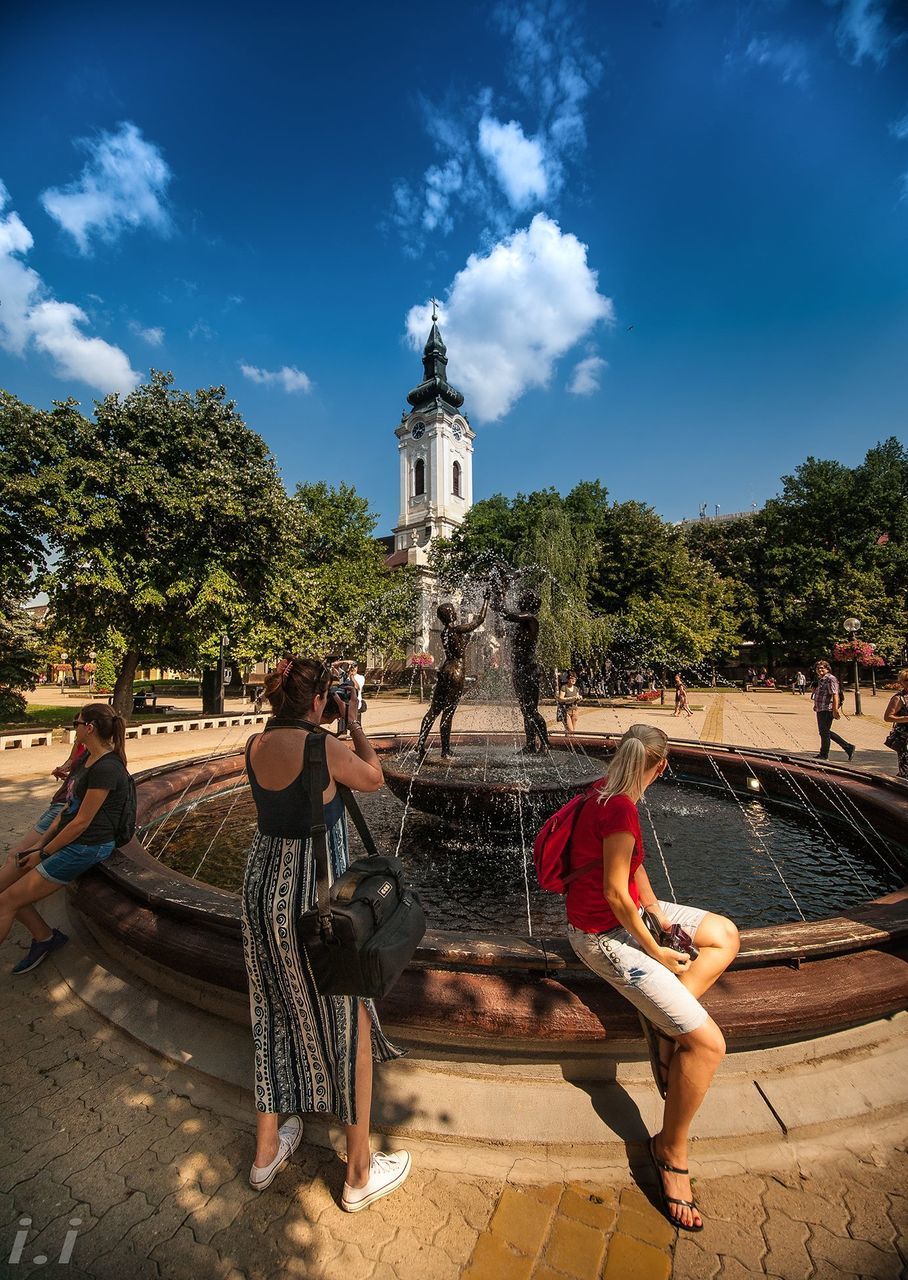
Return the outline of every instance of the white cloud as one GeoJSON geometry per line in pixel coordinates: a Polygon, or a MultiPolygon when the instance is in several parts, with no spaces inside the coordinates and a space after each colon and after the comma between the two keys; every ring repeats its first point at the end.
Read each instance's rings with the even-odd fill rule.
{"type": "Polygon", "coordinates": [[[512,208],[519,211],[545,200],[548,190],[545,149],[538,139],[525,137],[520,124],[513,120],[504,125],[493,117],[486,115],[480,120],[478,142],[480,152],[489,162],[512,208]]]}
{"type": "Polygon", "coordinates": [[[511,49],[510,74],[524,98],[538,108],[542,128],[557,153],[571,152],[586,144],[584,102],[601,75],[601,63],[585,49],[583,37],[569,8],[562,0],[526,0],[522,3],[504,3],[494,11],[499,26],[511,49]]]}
{"type": "Polygon", "coordinates": [[[88,152],[88,159],[79,178],[64,188],[49,188],[40,197],[45,210],[75,241],[81,253],[88,254],[93,235],[108,241],[116,240],[124,231],[146,226],[163,235],[170,234],[171,224],[166,204],[166,191],[171,178],[171,171],[156,145],[145,140],[137,126],[124,121],[114,133],[103,132],[95,139],[80,139],[77,145],[88,152]]]}
{"type": "Polygon", "coordinates": [[[158,347],[162,345],[165,335],[164,329],[160,327],[144,327],[132,320],[129,325],[131,331],[150,345],[158,347]]]}
{"type": "Polygon", "coordinates": [[[790,83],[803,90],[807,89],[810,77],[807,67],[807,52],[803,45],[795,41],[778,41],[766,35],[752,38],[744,51],[744,59],[754,65],[768,68],[776,72],[784,83],[790,83]]]}
{"type": "MultiPolygon", "coordinates": [[[[41,295],[43,287],[39,274],[18,257],[27,253],[33,245],[33,237],[14,210],[0,220],[0,315],[0,345],[15,355],[23,355],[31,337],[28,318],[31,309],[41,295]]],[[[0,180],[0,214],[4,210],[9,199],[9,192],[0,180]]]]}
{"type": "Polygon", "coordinates": [[[423,101],[424,125],[439,158],[416,180],[400,180],[394,184],[390,219],[400,229],[406,253],[417,257],[424,249],[428,235],[449,235],[458,218],[468,213],[483,219],[487,234],[499,238],[514,227],[514,215],[557,197],[565,181],[567,161],[586,144],[585,102],[602,71],[599,62],[586,51],[579,25],[564,0],[523,0],[498,5],[492,12],[509,52],[503,71],[513,87],[507,124],[495,109],[492,89],[477,87],[447,106],[436,98],[423,101]]]}
{"type": "Polygon", "coordinates": [[[894,34],[887,24],[888,0],[826,0],[841,11],[835,33],[839,48],[853,65],[858,65],[868,58],[881,67],[886,62],[890,49],[903,38],[894,34]]]}
{"type": "MultiPolygon", "coordinates": [[[[0,222],[0,345],[13,354],[24,357],[32,347],[52,356],[58,376],[83,382],[104,394],[113,391],[129,392],[138,384],[140,377],[131,367],[127,356],[120,348],[83,332],[81,326],[89,322],[86,314],[75,304],[56,301],[38,273],[21,259],[33,246],[32,236],[15,212],[10,212],[0,222]]],[[[0,181],[0,214],[10,199],[5,185],[0,181]]]]}
{"type": "Polygon", "coordinates": [[[891,123],[889,130],[891,135],[899,140],[908,140],[908,112],[903,117],[891,123]]]}
{"type": "Polygon", "coordinates": [[[74,304],[49,300],[38,304],[30,314],[30,323],[35,345],[54,359],[58,377],[76,379],[105,392],[112,390],[131,391],[139,380],[124,352],[99,338],[86,336],[78,326],[88,322],[87,314],[74,304]]]}
{"type": "Polygon", "coordinates": [[[592,394],[600,389],[600,375],[609,366],[603,358],[593,355],[578,362],[573,371],[567,389],[570,393],[584,396],[592,394]]]}
{"type": "Polygon", "coordinates": [[[305,373],[294,366],[284,366],[278,370],[272,371],[241,363],[240,367],[243,374],[246,378],[256,383],[266,385],[280,385],[285,392],[308,392],[312,385],[311,380],[305,373]]]}
{"type": "MultiPolygon", "coordinates": [[[[503,417],[529,388],[548,386],[557,360],[601,321],[614,322],[613,302],[598,292],[597,273],[587,265],[587,247],[544,214],[537,214],[528,228],[518,230],[497,243],[486,256],[472,254],[451,285],[441,316],[453,381],[467,396],[467,409],[488,422],[503,417]]],[[[415,351],[423,347],[431,322],[431,303],[411,307],[406,322],[408,341],[415,351]]]]}

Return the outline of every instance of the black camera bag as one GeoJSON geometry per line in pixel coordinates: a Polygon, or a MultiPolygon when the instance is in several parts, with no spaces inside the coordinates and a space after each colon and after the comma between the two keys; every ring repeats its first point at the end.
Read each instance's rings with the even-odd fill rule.
{"type": "Polygon", "coordinates": [[[380,998],[389,992],[414,954],[427,928],[419,895],[403,883],[404,867],[396,857],[380,856],[356,801],[347,787],[336,787],[370,856],[354,860],[334,884],[330,883],[322,785],[327,774],[324,733],[310,731],[306,744],[304,765],[309,781],[312,818],[311,838],[317,873],[317,907],[300,915],[298,931],[317,990],[324,996],[352,996],[380,998]]]}

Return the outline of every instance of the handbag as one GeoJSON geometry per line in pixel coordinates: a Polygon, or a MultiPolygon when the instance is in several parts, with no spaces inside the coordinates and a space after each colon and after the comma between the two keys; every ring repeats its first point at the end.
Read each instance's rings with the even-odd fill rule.
{"type": "Polygon", "coordinates": [[[368,856],[354,860],[340,877],[330,884],[322,783],[327,772],[324,733],[311,731],[306,742],[304,769],[308,769],[312,818],[311,839],[317,874],[317,906],[299,916],[298,932],[317,991],[323,996],[351,996],[381,998],[389,992],[413,956],[426,931],[426,920],[418,893],[404,884],[404,865],[396,858],[379,854],[358,805],[349,789],[338,784],[337,790],[356,827],[368,856]]]}
{"type": "MultiPolygon", "coordinates": [[[[884,740],[884,745],[893,750],[900,753],[908,749],[908,724],[903,723],[895,725],[884,740]]],[[[908,706],[904,697],[900,695],[902,704],[902,714],[908,713],[908,706]]]]}
{"type": "Polygon", "coordinates": [[[644,924],[659,946],[665,947],[688,955],[692,962],[698,958],[699,951],[689,934],[678,924],[673,924],[666,931],[652,912],[644,908],[641,913],[644,924]]]}

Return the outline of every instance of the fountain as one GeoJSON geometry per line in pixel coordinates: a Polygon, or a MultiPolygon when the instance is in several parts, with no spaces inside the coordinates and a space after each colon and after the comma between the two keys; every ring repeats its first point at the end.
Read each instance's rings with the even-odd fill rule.
{"type": "MultiPolygon", "coordinates": [[[[483,604],[513,630],[514,652],[530,669],[513,677],[519,717],[506,728],[453,727],[454,710],[470,722],[489,714],[481,692],[461,702],[467,641],[480,624],[460,621],[453,607],[444,611],[446,663],[420,733],[374,736],[390,791],[365,797],[363,806],[380,846],[399,853],[424,897],[432,930],[382,1009],[384,1022],[418,1050],[408,1070],[418,1075],[426,1059],[436,1064],[416,1090],[436,1088],[441,1062],[450,1065],[449,1087],[464,1088],[458,1062],[483,1063],[485,1072],[514,1072],[530,1058],[550,1081],[600,1079],[604,1052],[615,1080],[644,1056],[633,1008],[580,965],[565,939],[562,902],[535,889],[529,850],[542,819],[602,774],[616,741],[607,735],[579,735],[552,749],[539,710],[539,672],[534,663],[538,604],[524,591],[515,610],[493,589],[483,604]],[[429,734],[437,715],[442,717],[441,754],[436,754],[429,734]]],[[[654,885],[663,896],[703,902],[744,922],[741,954],[706,1001],[733,1048],[769,1054],[745,1069],[758,1075],[780,1045],[798,1063],[823,1057],[812,1037],[838,1053],[846,1036],[904,1009],[908,990],[900,951],[908,937],[908,897],[903,887],[908,787],[899,781],[771,751],[708,744],[672,743],[669,776],[651,788],[642,811],[654,885]]],[[[156,989],[245,1026],[248,1015],[237,892],[253,820],[241,752],[233,751],[144,772],[138,779],[140,839],[69,888],[70,905],[102,948],[156,989]]],[[[465,1126],[474,1137],[509,1138],[481,1100],[464,1104],[465,1126]]],[[[550,1126],[554,1142],[571,1142],[574,1119],[550,1126]]],[[[422,1119],[422,1133],[448,1132],[444,1123],[422,1119]]],[[[582,1141],[599,1142],[587,1116],[582,1141]]]]}

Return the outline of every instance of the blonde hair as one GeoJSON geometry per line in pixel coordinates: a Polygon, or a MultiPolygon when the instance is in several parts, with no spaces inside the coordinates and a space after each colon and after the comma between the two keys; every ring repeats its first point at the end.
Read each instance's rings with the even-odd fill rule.
{"type": "Polygon", "coordinates": [[[668,738],[662,730],[647,724],[634,724],[625,732],[613,757],[603,784],[598,793],[599,801],[605,803],[612,795],[625,794],[636,804],[644,792],[644,774],[668,756],[668,738]]]}
{"type": "Polygon", "coordinates": [[[897,682],[903,685],[908,684],[908,666],[899,670],[897,674],[897,682]]]}

